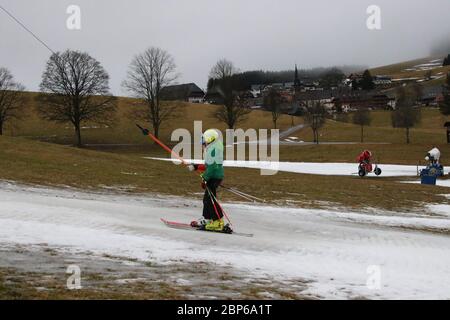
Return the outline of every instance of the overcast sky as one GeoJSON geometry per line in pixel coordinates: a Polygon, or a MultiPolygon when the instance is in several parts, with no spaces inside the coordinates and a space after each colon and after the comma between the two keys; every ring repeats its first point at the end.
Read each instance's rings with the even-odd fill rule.
{"type": "MultiPolygon", "coordinates": [[[[204,89],[210,68],[218,59],[225,57],[233,62],[241,70],[261,69],[270,70],[292,69],[296,62],[300,68],[353,64],[375,66],[428,56],[432,45],[438,40],[450,35],[450,0],[316,0],[312,1],[292,0],[103,0],[0,0],[0,5],[10,11],[54,50],[77,49],[88,52],[102,63],[111,76],[110,84],[112,92],[117,95],[126,95],[120,85],[126,74],[127,67],[133,56],[151,46],[161,47],[173,55],[180,75],[178,82],[194,82],[204,89]],[[369,30],[366,26],[367,15],[366,10],[369,5],[378,5],[381,9],[381,30],[369,30]],[[81,10],[81,30],[69,30],[66,26],[67,15],[66,10],[69,5],[78,5],[81,10]]],[[[6,67],[30,90],[38,90],[42,72],[51,53],[2,11],[0,11],[0,66],[6,67]]]]}

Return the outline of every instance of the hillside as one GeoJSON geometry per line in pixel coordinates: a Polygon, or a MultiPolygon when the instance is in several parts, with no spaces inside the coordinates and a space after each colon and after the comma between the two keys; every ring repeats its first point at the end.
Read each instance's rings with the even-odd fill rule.
{"type": "MultiPolygon", "coordinates": [[[[114,124],[110,127],[100,126],[93,124],[85,124],[82,129],[83,142],[87,144],[102,145],[146,145],[146,141],[135,127],[135,123],[140,123],[146,126],[150,125],[144,121],[135,118],[132,111],[137,109],[135,98],[118,98],[118,113],[114,124]]],[[[74,142],[73,128],[68,124],[60,124],[40,119],[36,112],[36,107],[34,99],[37,93],[26,93],[28,98],[22,119],[7,123],[5,130],[5,135],[70,145],[74,142]]],[[[176,116],[163,124],[160,135],[164,141],[169,142],[172,131],[178,128],[185,128],[193,132],[193,121],[202,121],[204,129],[213,127],[222,130],[227,127],[212,116],[219,106],[202,104],[194,104],[183,102],[167,102],[177,106],[176,116]]],[[[444,124],[448,119],[440,114],[438,109],[423,109],[421,123],[411,131],[412,143],[439,144],[446,144],[444,124]]],[[[365,142],[404,143],[404,130],[392,128],[390,111],[373,111],[372,116],[372,126],[365,128],[365,142]]],[[[321,131],[320,141],[360,142],[360,128],[350,123],[327,120],[325,127],[321,131]]],[[[252,128],[273,128],[270,112],[255,110],[249,114],[248,118],[238,126],[243,129],[252,128]]],[[[278,127],[282,130],[289,128],[294,120],[295,125],[303,123],[303,118],[284,115],[279,118],[278,127]]],[[[312,136],[310,128],[305,128],[293,135],[304,141],[311,141],[312,136]]]]}
{"type": "MultiPolygon", "coordinates": [[[[133,111],[141,108],[137,103],[136,99],[121,97],[118,100],[118,111],[115,123],[110,127],[100,126],[92,124],[84,124],[82,131],[83,142],[87,144],[143,144],[142,136],[136,128],[135,123],[140,123],[148,127],[150,125],[141,119],[136,119],[133,111]]],[[[73,129],[69,124],[58,124],[40,119],[36,111],[36,103],[34,99],[37,93],[26,93],[27,99],[23,119],[7,124],[5,130],[5,135],[35,139],[43,141],[65,144],[71,144],[75,141],[73,129]]],[[[218,107],[214,105],[195,104],[184,102],[165,102],[176,106],[176,112],[171,120],[163,123],[160,134],[162,139],[168,141],[173,130],[180,128],[186,128],[192,132],[194,121],[199,120],[203,121],[203,129],[212,128],[223,130],[227,127],[212,116],[218,107]]],[[[273,128],[270,112],[255,110],[240,124],[240,128],[273,128]]],[[[292,120],[290,116],[284,115],[279,120],[278,125],[282,130],[290,127],[292,120]]],[[[300,119],[295,118],[295,124],[299,123],[300,119]]]]}
{"type": "Polygon", "coordinates": [[[442,84],[445,79],[446,74],[450,71],[450,66],[442,67],[443,57],[439,56],[433,56],[393,64],[384,66],[377,67],[370,69],[371,75],[386,75],[391,76],[393,80],[413,78],[423,79],[427,72],[431,71],[431,75],[433,80],[424,82],[425,85],[429,85],[442,84]]]}

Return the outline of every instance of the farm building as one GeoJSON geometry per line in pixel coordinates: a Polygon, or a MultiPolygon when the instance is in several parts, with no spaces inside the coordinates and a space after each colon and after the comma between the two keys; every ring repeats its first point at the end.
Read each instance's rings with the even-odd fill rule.
{"type": "Polygon", "coordinates": [[[162,89],[161,95],[163,100],[179,100],[194,103],[202,103],[205,95],[204,91],[200,88],[194,83],[186,83],[188,84],[183,84],[168,86],[162,89]]]}

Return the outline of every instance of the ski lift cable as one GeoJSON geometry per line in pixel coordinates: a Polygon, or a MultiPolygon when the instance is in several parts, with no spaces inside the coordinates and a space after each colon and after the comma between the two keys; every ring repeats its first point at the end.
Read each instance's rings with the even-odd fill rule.
{"type": "Polygon", "coordinates": [[[23,23],[10,12],[1,5],[0,4],[0,9],[2,10],[17,23],[26,31],[31,35],[46,48],[52,53],[55,54],[55,51],[54,51],[42,40],[34,33],[27,27],[26,27],[24,23],[23,23]]]}

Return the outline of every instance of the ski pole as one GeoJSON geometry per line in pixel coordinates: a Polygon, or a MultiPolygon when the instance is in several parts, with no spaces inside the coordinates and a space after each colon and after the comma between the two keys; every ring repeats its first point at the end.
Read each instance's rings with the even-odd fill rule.
{"type": "MultiPolygon", "coordinates": [[[[217,209],[216,204],[217,202],[217,204],[220,208],[223,214],[226,216],[225,212],[224,211],[208,187],[206,185],[206,189],[210,197],[210,199],[213,205],[214,210],[219,220],[222,218],[220,216],[217,209]]],[[[232,225],[230,220],[229,220],[227,216],[227,220],[229,221],[230,225],[232,225]]]]}
{"type": "Polygon", "coordinates": [[[227,188],[223,186],[221,187],[228,191],[244,199],[252,202],[256,202],[256,200],[248,197],[237,192],[236,192],[233,190],[229,188],[227,188]]]}
{"type": "Polygon", "coordinates": [[[206,188],[209,195],[213,204],[216,214],[219,220],[220,218],[220,216],[216,208],[215,203],[217,203],[217,204],[221,210],[223,214],[226,218],[231,226],[232,226],[232,224],[226,213],[223,209],[219,202],[218,202],[216,197],[212,193],[206,184],[206,188]]]}
{"type": "Polygon", "coordinates": [[[229,188],[224,186],[222,186],[224,189],[242,198],[253,202],[257,202],[257,198],[256,200],[254,197],[241,192],[233,188],[229,188]]]}
{"type": "Polygon", "coordinates": [[[223,185],[220,186],[231,192],[248,200],[254,201],[254,202],[258,201],[262,202],[266,202],[265,200],[251,195],[231,187],[227,187],[223,185]]]}
{"type": "Polygon", "coordinates": [[[243,192],[234,188],[229,188],[236,193],[241,195],[244,196],[249,197],[249,198],[254,200],[255,201],[266,202],[266,200],[264,199],[259,198],[249,194],[243,192]]]}

